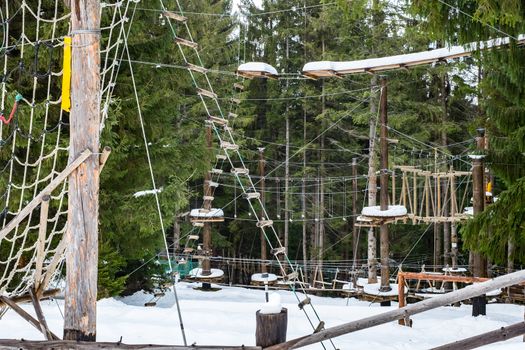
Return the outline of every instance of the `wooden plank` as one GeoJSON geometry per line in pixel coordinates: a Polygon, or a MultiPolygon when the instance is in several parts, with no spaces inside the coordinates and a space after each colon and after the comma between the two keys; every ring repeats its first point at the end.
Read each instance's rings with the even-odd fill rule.
{"type": "Polygon", "coordinates": [[[61,350],[71,349],[76,350],[91,350],[95,349],[116,350],[121,349],[126,350],[130,349],[137,350],[156,350],[160,349],[165,350],[263,350],[262,347],[256,346],[215,346],[197,345],[185,346],[165,345],[143,344],[136,344],[138,345],[120,343],[71,341],[60,340],[52,341],[39,341],[8,339],[0,339],[0,348],[8,350],[22,349],[31,350],[46,350],[50,349],[61,350]]]}
{"type": "Polygon", "coordinates": [[[44,259],[45,259],[45,241],[47,230],[47,222],[48,218],[50,195],[46,194],[42,197],[42,201],[40,207],[40,214],[39,233],[37,241],[37,251],[35,273],[35,286],[38,291],[38,283],[41,279],[44,259]]]}
{"type": "Polygon", "coordinates": [[[473,349],[490,344],[503,341],[525,334],[525,322],[520,322],[515,324],[492,331],[471,337],[458,341],[437,347],[430,349],[433,350],[451,350],[460,349],[464,350],[473,349]]]}
{"type": "Polygon", "coordinates": [[[9,222],[0,232],[0,240],[4,238],[7,234],[23,221],[41,202],[44,195],[50,193],[69,176],[71,172],[72,172],[89,157],[93,153],[88,149],[86,149],[55,178],[27,205],[20,211],[18,215],[9,222]]]}
{"type": "MultiPolygon", "coordinates": [[[[97,266],[98,266],[99,189],[100,157],[96,156],[88,159],[71,173],[69,180],[68,205],[68,225],[66,235],[66,278],[64,326],[64,340],[84,340],[95,341],[96,337],[97,266]]],[[[101,3],[96,0],[76,0],[72,2],[70,25],[72,32],[72,65],[71,94],[72,106],[70,114],[70,134],[69,157],[74,159],[87,148],[99,156],[101,111],[100,104],[100,29],[101,3]]]]}
{"type": "Polygon", "coordinates": [[[62,258],[64,252],[66,247],[66,239],[62,238],[56,249],[55,254],[53,258],[47,268],[44,274],[44,279],[38,284],[38,288],[37,292],[40,297],[49,283],[62,258]]]}
{"type": "Polygon", "coordinates": [[[481,295],[493,290],[507,287],[521,283],[525,281],[525,270],[521,270],[510,274],[505,275],[477,284],[468,286],[459,290],[449,293],[433,297],[414,304],[411,304],[401,308],[340,325],[328,328],[317,333],[290,340],[284,343],[266,348],[265,350],[284,350],[300,348],[336,337],[401,319],[416,314],[481,295]]]}
{"type": "Polygon", "coordinates": [[[42,334],[43,333],[47,340],[58,340],[59,338],[54,335],[49,329],[42,310],[41,307],[39,300],[35,291],[32,287],[29,291],[30,296],[39,322],[40,324],[42,334]]]}
{"type": "Polygon", "coordinates": [[[105,146],[101,155],[99,159],[100,168],[99,170],[101,173],[103,169],[112,150],[111,147],[107,146],[105,146]]]}
{"type": "MultiPolygon", "coordinates": [[[[25,294],[20,296],[10,298],[10,300],[17,304],[19,303],[23,303],[31,301],[31,298],[29,294],[25,294]]],[[[56,295],[60,293],[60,289],[51,289],[53,290],[44,291],[40,297],[40,299],[44,299],[55,296],[56,295]]],[[[0,300],[0,307],[3,306],[8,306],[4,302],[0,300]]]]}
{"type": "Polygon", "coordinates": [[[474,277],[464,276],[442,275],[431,274],[427,273],[403,272],[399,272],[397,276],[403,276],[404,279],[427,280],[451,282],[475,283],[484,282],[490,280],[489,278],[474,277]]]}
{"type": "MultiPolygon", "coordinates": [[[[38,320],[37,320],[29,314],[19,306],[14,301],[9,298],[2,296],[0,296],[0,301],[7,305],[14,311],[23,318],[29,323],[34,326],[37,330],[42,331],[42,328],[38,320]]],[[[51,336],[56,338],[54,339],[59,339],[57,336],[50,332],[51,336]]]]}

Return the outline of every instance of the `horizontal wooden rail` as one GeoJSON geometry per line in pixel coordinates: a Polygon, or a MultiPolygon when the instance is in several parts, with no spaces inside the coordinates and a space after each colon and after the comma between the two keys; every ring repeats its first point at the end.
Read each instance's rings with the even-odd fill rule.
{"type": "Polygon", "coordinates": [[[464,350],[473,349],[490,344],[503,341],[525,334],[525,322],[520,322],[515,324],[485,333],[437,347],[430,349],[433,350],[453,350],[460,349],[464,350]]]}
{"type": "Polygon", "coordinates": [[[398,272],[398,278],[402,278],[405,280],[428,280],[437,281],[452,282],[475,283],[484,282],[490,280],[489,278],[475,277],[465,276],[443,275],[428,273],[406,272],[398,272]]]}
{"type": "Polygon", "coordinates": [[[76,350],[92,350],[96,349],[115,350],[126,350],[130,349],[137,350],[219,350],[262,350],[262,348],[257,346],[201,346],[197,345],[187,346],[162,345],[144,344],[133,345],[120,343],[98,342],[84,342],[57,340],[55,341],[36,341],[9,339],[0,339],[0,348],[8,350],[22,349],[31,350],[46,350],[50,349],[59,350],[71,349],[76,350]]]}
{"type": "Polygon", "coordinates": [[[319,332],[291,340],[280,344],[265,348],[265,350],[282,350],[295,349],[361,330],[369,328],[408,317],[412,315],[420,313],[481,295],[496,289],[503,288],[518,284],[525,281],[525,270],[521,270],[516,272],[498,277],[487,281],[471,285],[456,291],[442,295],[438,295],[432,298],[394,310],[388,312],[324,329],[319,332]]]}

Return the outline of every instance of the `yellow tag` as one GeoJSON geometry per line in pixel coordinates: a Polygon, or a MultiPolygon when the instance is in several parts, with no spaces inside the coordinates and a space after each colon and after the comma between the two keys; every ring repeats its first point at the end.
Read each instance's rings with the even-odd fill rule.
{"type": "Polygon", "coordinates": [[[71,107],[70,93],[71,83],[71,45],[72,41],[71,37],[64,37],[64,47],[63,66],[62,89],[61,108],[65,111],[69,112],[71,107]]]}

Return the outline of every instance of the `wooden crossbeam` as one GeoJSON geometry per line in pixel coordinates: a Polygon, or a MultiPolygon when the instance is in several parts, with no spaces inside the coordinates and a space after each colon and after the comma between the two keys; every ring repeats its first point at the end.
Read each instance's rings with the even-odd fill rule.
{"type": "Polygon", "coordinates": [[[195,49],[199,48],[198,47],[198,43],[196,43],[192,41],[177,37],[175,39],[176,43],[180,44],[181,45],[185,46],[195,49]]]}
{"type": "Polygon", "coordinates": [[[179,22],[184,23],[187,21],[187,17],[183,16],[171,11],[164,11],[163,14],[164,16],[175,20],[179,22]]]}
{"type": "Polygon", "coordinates": [[[47,340],[57,340],[60,339],[56,337],[49,329],[46,321],[37,295],[34,289],[32,287],[29,291],[30,296],[39,322],[40,324],[42,334],[43,333],[47,340]]]}

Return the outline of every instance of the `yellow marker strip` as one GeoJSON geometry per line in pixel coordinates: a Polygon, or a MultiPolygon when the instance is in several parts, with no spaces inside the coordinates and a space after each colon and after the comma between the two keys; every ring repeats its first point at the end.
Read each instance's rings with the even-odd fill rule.
{"type": "Polygon", "coordinates": [[[71,105],[70,95],[71,79],[71,37],[64,37],[64,45],[63,68],[62,91],[61,107],[64,111],[69,112],[71,105]]]}

